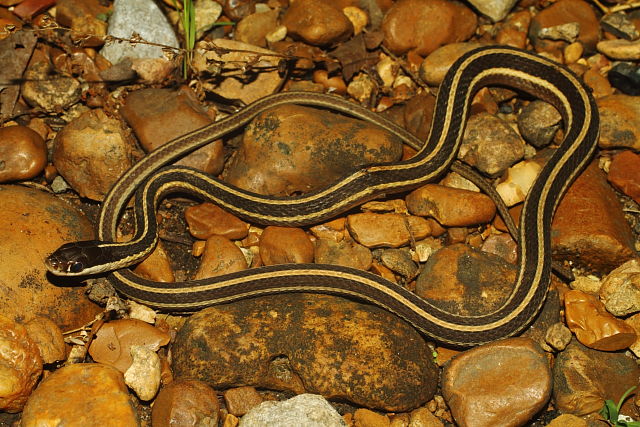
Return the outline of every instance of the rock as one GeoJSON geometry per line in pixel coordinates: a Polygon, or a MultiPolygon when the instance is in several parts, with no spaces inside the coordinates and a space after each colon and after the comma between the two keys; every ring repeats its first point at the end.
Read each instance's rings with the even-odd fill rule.
{"type": "Polygon", "coordinates": [[[308,263],[313,262],[314,252],[314,245],[304,231],[299,228],[270,226],[265,228],[260,238],[260,256],[264,265],[270,265],[288,263],[308,263]]]}
{"type": "Polygon", "coordinates": [[[37,316],[24,324],[28,334],[32,341],[35,342],[39,350],[43,363],[50,364],[59,361],[64,360],[66,356],[66,348],[62,332],[59,327],[48,318],[41,316],[37,316]]]}
{"type": "Polygon", "coordinates": [[[232,21],[238,21],[256,11],[256,0],[225,0],[223,3],[223,7],[224,15],[228,16],[232,21]]]}
{"type": "Polygon", "coordinates": [[[421,216],[431,216],[441,224],[449,227],[463,227],[491,222],[495,215],[496,207],[492,200],[484,194],[435,184],[427,184],[411,192],[406,198],[407,208],[411,214],[421,216]]]}
{"type": "Polygon", "coordinates": [[[431,398],[437,385],[437,372],[426,343],[414,329],[394,315],[376,307],[360,304],[341,298],[322,295],[298,294],[284,294],[254,298],[209,308],[191,316],[178,333],[173,349],[173,369],[177,378],[194,378],[205,381],[215,388],[226,388],[243,385],[302,393],[307,392],[321,394],[329,399],[338,398],[362,406],[390,411],[404,411],[415,408],[431,398]]]}
{"type": "Polygon", "coordinates": [[[507,170],[505,180],[496,185],[496,190],[507,206],[511,207],[523,201],[539,173],[542,168],[539,163],[534,160],[530,159],[518,163],[511,167],[507,170]]]}
{"type": "Polygon", "coordinates": [[[254,387],[247,386],[243,387],[239,387],[226,390],[223,395],[227,409],[232,414],[238,416],[244,415],[252,409],[264,401],[264,400],[254,387]]]}
{"type": "Polygon", "coordinates": [[[367,270],[371,267],[372,261],[372,255],[370,250],[364,246],[357,243],[350,239],[344,239],[338,242],[329,239],[321,238],[316,240],[314,258],[316,263],[325,264],[341,265],[360,269],[367,270]]]}
{"type": "MultiPolygon", "coordinates": [[[[472,42],[460,42],[456,43],[447,44],[438,48],[429,54],[420,65],[419,74],[423,81],[432,86],[439,86],[442,82],[447,72],[456,60],[466,53],[474,49],[481,47],[482,43],[472,42]]],[[[426,135],[420,136],[426,139],[426,135]]]]}
{"type": "Polygon", "coordinates": [[[205,203],[190,207],[185,210],[185,218],[189,227],[189,231],[192,236],[198,239],[207,239],[215,235],[223,236],[229,239],[236,240],[242,239],[247,236],[249,229],[249,224],[241,220],[234,215],[211,203],[205,203]]]}
{"type": "Polygon", "coordinates": [[[287,427],[295,425],[301,427],[345,427],[346,425],[339,413],[321,396],[310,394],[303,394],[282,402],[274,402],[270,401],[264,402],[252,410],[240,420],[239,427],[287,427]]]}
{"type": "Polygon", "coordinates": [[[0,410],[11,413],[20,412],[23,408],[42,372],[43,363],[37,343],[29,336],[26,327],[4,316],[0,316],[0,366],[2,366],[2,387],[0,391],[0,410]]]}
{"type": "Polygon", "coordinates": [[[132,158],[131,147],[126,134],[118,120],[108,117],[102,109],[87,111],[65,126],[56,136],[53,147],[53,162],[58,171],[79,195],[94,200],[102,200],[118,178],[132,166],[132,158]]]}
{"type": "MultiPolygon", "coordinates": [[[[617,402],[625,391],[631,387],[637,385],[637,378],[640,373],[640,369],[633,359],[620,352],[604,352],[588,349],[574,340],[566,349],[557,355],[553,368],[553,377],[554,381],[553,395],[556,407],[560,412],[578,415],[585,415],[599,411],[603,407],[605,398],[617,402]]],[[[629,405],[624,405],[622,412],[631,415],[627,409],[629,405]]]]}
{"type": "Polygon", "coordinates": [[[640,203],[640,156],[629,150],[625,150],[615,155],[610,165],[607,177],[608,181],[616,188],[631,198],[638,203],[640,203]]]}
{"type": "Polygon", "coordinates": [[[367,213],[362,213],[347,216],[347,227],[352,237],[359,243],[369,248],[386,247],[391,247],[396,248],[405,245],[412,239],[418,240],[426,237],[430,235],[431,227],[426,219],[416,216],[391,213],[387,214],[367,213]]]}
{"type": "Polygon", "coordinates": [[[154,351],[142,345],[134,345],[129,348],[132,359],[131,364],[124,374],[124,379],[127,386],[131,388],[141,400],[146,401],[152,400],[160,388],[161,372],[160,359],[154,351]]]}
{"type": "Polygon", "coordinates": [[[254,13],[243,18],[235,27],[234,36],[235,40],[252,45],[263,47],[267,47],[266,36],[275,30],[278,22],[279,10],[274,9],[266,12],[258,13],[254,13]]]}
{"type": "Polygon", "coordinates": [[[364,426],[381,427],[385,427],[390,426],[390,421],[388,417],[383,414],[379,414],[375,412],[365,408],[358,408],[353,415],[353,419],[356,426],[364,426]]]}
{"type": "Polygon", "coordinates": [[[54,68],[47,62],[35,62],[27,68],[23,76],[23,81],[21,95],[32,106],[37,107],[46,112],[55,112],[68,108],[79,101],[82,93],[81,85],[79,81],[71,77],[59,75],[54,79],[50,78],[54,68]]]}
{"type": "Polygon", "coordinates": [[[0,271],[0,311],[4,316],[17,320],[29,320],[33,316],[39,315],[46,316],[63,330],[74,329],[91,322],[101,309],[87,300],[84,287],[78,286],[78,280],[56,278],[48,274],[43,261],[47,256],[61,245],[72,241],[89,240],[93,237],[93,226],[84,215],[70,204],[50,194],[26,187],[3,185],[0,189],[0,203],[4,209],[0,218],[0,257],[3,267],[0,271]]]}
{"type": "Polygon", "coordinates": [[[222,39],[217,39],[210,41],[202,41],[196,44],[192,64],[193,70],[203,78],[202,88],[224,98],[242,100],[246,105],[277,91],[283,81],[278,71],[278,65],[282,59],[281,55],[269,50],[234,40],[222,39]],[[244,67],[250,64],[250,69],[257,70],[250,73],[250,79],[248,79],[244,67]],[[218,77],[211,81],[211,75],[218,77]]]}
{"type": "Polygon", "coordinates": [[[498,1],[490,0],[474,0],[469,3],[475,7],[479,12],[488,17],[494,22],[498,22],[505,18],[510,11],[517,2],[516,0],[502,0],[498,1]]]}
{"type": "Polygon", "coordinates": [[[239,271],[249,268],[242,250],[230,240],[222,236],[215,235],[207,239],[205,248],[201,258],[201,262],[194,278],[196,280],[239,271]]]}
{"type": "Polygon", "coordinates": [[[491,426],[521,426],[530,420],[532,416],[545,407],[551,395],[552,385],[551,370],[544,352],[529,338],[512,338],[493,342],[459,354],[448,363],[443,372],[442,393],[458,425],[491,426]]]}
{"type": "Polygon", "coordinates": [[[609,13],[602,17],[601,22],[601,26],[608,32],[628,40],[636,40],[640,37],[640,33],[633,23],[633,18],[622,11],[619,12],[609,13]]]}
{"type": "Polygon", "coordinates": [[[599,147],[603,149],[621,147],[640,151],[640,99],[637,97],[619,94],[605,97],[597,100],[600,117],[600,130],[599,147]]]}
{"type": "Polygon", "coordinates": [[[503,233],[501,234],[492,234],[486,238],[482,244],[481,249],[484,252],[493,254],[499,256],[506,261],[511,264],[517,263],[518,257],[517,244],[513,238],[507,233],[503,233]]]}
{"type": "Polygon", "coordinates": [[[141,263],[137,264],[133,270],[135,274],[147,279],[160,282],[170,283],[175,281],[175,277],[168,254],[165,249],[162,241],[160,240],[150,255],[145,258],[141,263]]]}
{"type": "Polygon", "coordinates": [[[506,45],[522,49],[525,49],[528,41],[528,31],[531,20],[531,13],[527,10],[520,10],[509,15],[498,28],[498,32],[495,37],[496,43],[500,45],[506,45]]]}
{"type": "MultiPolygon", "coordinates": [[[[135,32],[143,39],[148,42],[178,48],[179,44],[172,27],[163,13],[152,0],[116,0],[113,4],[113,13],[109,19],[108,35],[126,39],[132,39],[135,32]]],[[[164,58],[163,47],[142,43],[114,42],[107,44],[100,50],[100,54],[113,64],[117,64],[126,57],[133,58],[164,58]]]]}
{"type": "Polygon", "coordinates": [[[597,99],[612,95],[614,90],[609,81],[601,72],[592,68],[587,70],[582,76],[582,78],[585,83],[593,92],[593,96],[597,99]]]}
{"type": "Polygon", "coordinates": [[[374,163],[399,161],[402,151],[402,145],[400,139],[374,125],[326,111],[294,105],[283,105],[269,110],[256,117],[246,129],[242,145],[229,162],[224,173],[225,181],[240,188],[261,194],[281,196],[307,192],[324,187],[360,167],[374,163]]]}
{"type": "Polygon", "coordinates": [[[539,100],[535,100],[524,107],[518,117],[518,129],[523,138],[532,145],[537,148],[541,148],[550,144],[559,129],[562,118],[558,111],[550,104],[539,100]]]}
{"type": "Polygon", "coordinates": [[[95,17],[99,15],[106,15],[112,10],[99,2],[99,0],[88,0],[84,1],[72,0],[60,0],[56,2],[56,20],[59,24],[67,27],[71,27],[74,20],[81,19],[82,17],[89,16],[95,17]]]}
{"type": "Polygon", "coordinates": [[[588,422],[581,418],[571,414],[562,414],[551,421],[546,427],[589,427],[588,422]]]}
{"type": "Polygon", "coordinates": [[[312,45],[321,46],[330,45],[345,41],[353,34],[354,29],[351,22],[342,11],[328,3],[318,0],[300,0],[290,4],[281,21],[287,28],[289,34],[302,40],[312,45]]]}
{"type": "Polygon", "coordinates": [[[563,42],[551,40],[545,40],[539,37],[540,32],[545,29],[566,25],[572,25],[577,23],[579,27],[579,32],[577,38],[585,47],[588,52],[593,52],[599,39],[599,21],[594,11],[588,3],[582,0],[562,0],[546,8],[533,17],[529,31],[529,36],[537,49],[544,51],[552,51],[562,49],[563,42]]]}
{"type": "Polygon", "coordinates": [[[640,40],[631,41],[619,39],[615,39],[613,40],[604,40],[597,43],[597,50],[611,59],[627,61],[636,61],[640,59],[640,40]]]}
{"type": "Polygon", "coordinates": [[[564,294],[566,323],[569,328],[583,345],[597,350],[608,351],[624,350],[635,342],[637,336],[634,329],[621,320],[616,318],[607,312],[604,306],[596,297],[577,290],[571,290],[564,294]]]}
{"type": "Polygon", "coordinates": [[[408,281],[412,280],[418,273],[418,266],[413,261],[409,250],[405,249],[385,249],[380,255],[380,260],[386,267],[404,277],[408,281]]]}
{"type": "Polygon", "coordinates": [[[45,142],[41,136],[36,132],[29,128],[24,126],[7,126],[0,128],[0,183],[12,181],[23,180],[33,178],[42,172],[47,162],[47,151],[45,142]]]}
{"type": "MultiPolygon", "coordinates": [[[[149,88],[135,91],[127,96],[125,105],[120,110],[123,117],[132,128],[145,151],[149,152],[168,142],[212,123],[212,119],[200,104],[192,91],[187,89],[174,90],[149,88]]],[[[192,167],[213,175],[219,174],[224,166],[223,145],[221,140],[216,140],[178,160],[175,164],[192,167]]]]}
{"type": "Polygon", "coordinates": [[[151,422],[154,427],[189,426],[199,426],[218,425],[219,413],[220,406],[217,397],[216,392],[203,382],[195,380],[176,380],[163,387],[154,401],[151,416],[151,422]]]}
{"type": "Polygon", "coordinates": [[[571,342],[572,336],[570,329],[566,327],[563,323],[557,322],[550,327],[547,331],[545,337],[545,341],[554,349],[558,351],[564,350],[567,346],[571,342]]]}
{"type": "Polygon", "coordinates": [[[121,373],[112,367],[94,363],[82,363],[63,367],[54,371],[44,380],[40,384],[30,397],[23,411],[21,425],[25,427],[32,427],[48,425],[103,425],[140,426],[133,401],[128,392],[121,373]]]}
{"type": "Polygon", "coordinates": [[[382,24],[382,29],[384,33],[384,43],[393,53],[400,55],[410,51],[422,56],[426,56],[442,45],[464,41],[471,37],[474,33],[477,25],[477,18],[471,10],[459,3],[450,2],[445,0],[399,0],[387,11],[382,24]]]}
{"type": "Polygon", "coordinates": [[[617,196],[608,184],[604,175],[595,164],[591,164],[573,183],[560,203],[553,220],[551,239],[553,256],[563,260],[570,260],[579,265],[587,266],[589,269],[605,273],[636,256],[632,232],[626,220],[617,196]]]}
{"type": "Polygon", "coordinates": [[[454,244],[441,249],[430,257],[416,280],[416,294],[445,311],[467,316],[488,314],[501,306],[507,298],[515,280],[517,268],[494,255],[481,252],[462,244],[454,244]]]}
{"type": "Polygon", "coordinates": [[[636,258],[628,261],[609,273],[602,283],[599,290],[599,295],[607,310],[609,312],[615,316],[623,317],[640,311],[640,260],[636,258]]]}

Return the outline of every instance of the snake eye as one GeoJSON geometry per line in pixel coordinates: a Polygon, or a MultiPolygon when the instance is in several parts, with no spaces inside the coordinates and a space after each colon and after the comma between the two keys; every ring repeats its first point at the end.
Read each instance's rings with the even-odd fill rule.
{"type": "Polygon", "coordinates": [[[84,269],[84,265],[80,262],[76,262],[78,261],[74,262],[68,267],[69,272],[78,273],[82,271],[84,269]]]}

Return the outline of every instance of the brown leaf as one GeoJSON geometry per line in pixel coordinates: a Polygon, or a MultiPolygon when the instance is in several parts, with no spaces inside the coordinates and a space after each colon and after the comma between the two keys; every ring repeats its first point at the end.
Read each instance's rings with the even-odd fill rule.
{"type": "Polygon", "coordinates": [[[329,55],[339,60],[342,65],[342,73],[345,80],[350,80],[352,76],[361,70],[375,64],[377,60],[377,54],[370,52],[366,49],[364,37],[360,34],[336,48],[329,55]]]}
{"type": "Polygon", "coordinates": [[[37,39],[33,32],[19,31],[0,41],[0,70],[0,121],[5,121],[11,117],[19,94],[21,78],[31,56],[37,39]]]}

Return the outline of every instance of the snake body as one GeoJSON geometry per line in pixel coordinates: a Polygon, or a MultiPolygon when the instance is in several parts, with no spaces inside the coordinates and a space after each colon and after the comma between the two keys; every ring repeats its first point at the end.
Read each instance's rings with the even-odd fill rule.
{"type": "Polygon", "coordinates": [[[117,290],[130,298],[160,309],[175,311],[187,311],[258,295],[289,292],[313,292],[337,294],[371,302],[401,316],[429,337],[446,344],[468,347],[519,333],[532,321],[544,301],[550,278],[550,233],[553,214],[568,186],[590,161],[597,142],[599,121],[595,103],[589,91],[571,71],[549,60],[518,49],[502,47],[483,47],[465,54],[451,67],[439,89],[430,135],[413,158],[396,163],[368,166],[349,174],[329,187],[295,198],[281,198],[258,195],[239,189],[200,172],[185,167],[163,166],[245,124],[266,109],[285,103],[307,104],[332,109],[375,123],[407,141],[416,141],[410,134],[370,111],[332,96],[305,92],[276,94],[257,101],[236,114],[172,141],[149,154],[123,175],[106,197],[100,217],[99,241],[66,244],[48,258],[47,267],[56,274],[79,275],[115,270],[109,275],[117,290]],[[296,226],[314,224],[330,218],[376,196],[410,190],[433,180],[450,168],[456,158],[473,95],[481,88],[490,85],[503,85],[519,89],[554,105],[563,117],[566,137],[542,169],[525,199],[518,232],[519,269],[512,293],[498,309],[489,314],[471,317],[446,312],[403,288],[369,272],[333,265],[303,264],[267,266],[207,279],[172,283],[159,283],[140,278],[125,268],[149,254],[158,240],[154,212],[160,200],[173,192],[189,193],[212,202],[252,222],[296,226]],[[114,243],[118,218],[135,191],[136,235],[130,242],[114,243]]]}

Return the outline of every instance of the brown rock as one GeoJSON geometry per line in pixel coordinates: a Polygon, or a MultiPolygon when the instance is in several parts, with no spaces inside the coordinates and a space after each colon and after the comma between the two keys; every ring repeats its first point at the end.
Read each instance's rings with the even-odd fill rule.
{"type": "Polygon", "coordinates": [[[568,190],[557,210],[553,222],[551,238],[553,255],[559,259],[567,259],[600,272],[607,272],[635,256],[634,239],[630,228],[625,218],[618,198],[607,182],[604,174],[595,164],[591,164],[577,179],[568,190]]]}
{"type": "Polygon", "coordinates": [[[207,239],[215,235],[223,236],[229,239],[236,240],[243,239],[248,235],[249,225],[234,215],[211,203],[204,203],[202,204],[190,207],[185,210],[185,218],[189,227],[189,231],[191,235],[198,239],[207,239]]]}
{"type": "Polygon", "coordinates": [[[562,118],[559,112],[550,104],[540,100],[536,100],[526,105],[518,117],[518,128],[523,138],[535,147],[540,148],[550,144],[560,126],[560,122],[562,118]]]}
{"type": "Polygon", "coordinates": [[[480,315],[487,314],[499,308],[509,295],[510,291],[513,287],[517,270],[515,266],[507,263],[498,256],[481,252],[462,244],[454,244],[443,248],[432,255],[428,260],[416,281],[416,294],[446,311],[464,315],[480,315]]]}
{"type": "Polygon", "coordinates": [[[304,231],[300,228],[296,228],[269,226],[263,232],[260,238],[260,256],[264,265],[270,265],[286,263],[308,263],[313,262],[314,252],[314,245],[304,231]]]}
{"type": "Polygon", "coordinates": [[[361,244],[369,248],[384,247],[398,247],[407,244],[411,239],[418,240],[422,239],[430,235],[431,228],[428,222],[423,218],[415,216],[398,214],[392,214],[362,213],[347,216],[347,227],[352,237],[361,244]]]}
{"type": "Polygon", "coordinates": [[[84,363],[66,366],[53,372],[42,382],[29,399],[22,414],[22,426],[29,427],[48,425],[107,425],[130,426],[134,427],[139,425],[133,401],[128,392],[121,373],[111,367],[94,363],[84,363]]]}
{"type": "Polygon", "coordinates": [[[581,418],[571,414],[562,414],[551,421],[546,427],[590,427],[587,421],[581,418]]]}
{"type": "Polygon", "coordinates": [[[596,297],[577,290],[572,290],[564,294],[566,324],[583,345],[597,350],[608,351],[613,351],[625,349],[635,342],[636,338],[635,330],[620,319],[616,318],[606,311],[605,307],[596,297]]]}
{"type": "Polygon", "coordinates": [[[74,18],[80,18],[84,16],[91,16],[95,17],[99,15],[107,15],[112,9],[106,6],[98,0],[88,0],[84,1],[72,0],[60,0],[56,2],[56,21],[61,25],[67,27],[71,27],[74,18]]]}
{"type": "Polygon", "coordinates": [[[418,333],[404,321],[384,310],[333,296],[301,294],[284,294],[249,299],[206,309],[190,317],[178,333],[173,349],[174,359],[173,368],[177,377],[196,378],[207,382],[215,388],[226,388],[241,385],[291,391],[298,394],[306,392],[320,394],[329,399],[338,397],[361,406],[389,411],[405,411],[416,407],[432,398],[437,384],[437,371],[426,343],[418,333]]]}
{"type": "Polygon", "coordinates": [[[398,138],[374,125],[326,111],[294,105],[283,105],[258,115],[246,129],[242,145],[228,164],[224,173],[225,181],[240,188],[261,194],[284,196],[299,193],[303,193],[325,187],[357,168],[374,163],[397,161],[401,157],[402,145],[398,138]]]}
{"type": "Polygon", "coordinates": [[[2,388],[0,392],[0,410],[11,413],[20,412],[23,408],[42,372],[42,359],[37,344],[29,335],[25,327],[4,316],[0,316],[0,366],[2,366],[2,388]]]}
{"type": "Polygon", "coordinates": [[[242,19],[235,27],[234,36],[235,40],[261,47],[266,47],[267,43],[264,37],[276,29],[279,10],[275,9],[266,12],[250,14],[242,19]]]}
{"type": "MultiPolygon", "coordinates": [[[[640,369],[633,359],[620,352],[614,352],[610,353],[588,349],[574,340],[564,351],[558,353],[553,366],[553,376],[554,382],[553,395],[556,407],[560,412],[578,415],[585,415],[599,411],[603,407],[605,398],[617,402],[625,391],[631,387],[637,385],[637,379],[640,374],[640,369]]],[[[622,413],[629,415],[635,415],[630,410],[631,399],[623,407],[622,413]]]]}
{"type": "Polygon", "coordinates": [[[75,190],[82,196],[95,200],[102,200],[117,179],[132,166],[131,153],[131,147],[128,142],[128,138],[121,126],[119,121],[108,117],[102,109],[87,111],[69,123],[58,133],[54,141],[53,152],[53,162],[59,172],[71,186],[75,190]]]}
{"type": "Polygon", "coordinates": [[[391,425],[389,419],[386,415],[377,413],[368,409],[364,408],[360,408],[355,411],[353,416],[354,420],[354,425],[357,427],[388,427],[391,425]]]}
{"type": "Polygon", "coordinates": [[[289,34],[299,38],[312,45],[321,46],[334,44],[348,39],[353,33],[354,29],[352,24],[342,11],[320,0],[299,0],[290,4],[289,8],[282,17],[282,24],[286,26],[289,34]]]}
{"type": "Polygon", "coordinates": [[[517,243],[515,241],[508,233],[503,233],[501,234],[492,234],[482,243],[481,250],[486,253],[490,253],[499,256],[510,264],[515,264],[518,259],[517,243]]]}
{"type": "Polygon", "coordinates": [[[219,417],[219,405],[216,392],[205,383],[197,380],[176,380],[162,388],[155,400],[152,408],[151,419],[153,427],[217,425],[219,417]]]}
{"type": "Polygon", "coordinates": [[[510,14],[499,27],[498,32],[495,37],[497,45],[505,45],[523,49],[526,47],[529,26],[531,21],[531,14],[527,9],[510,14]]]}
{"type": "Polygon", "coordinates": [[[533,17],[529,31],[529,36],[532,40],[536,49],[546,51],[560,50],[565,43],[551,40],[540,39],[538,35],[541,29],[548,28],[571,23],[578,23],[580,29],[578,39],[585,47],[587,51],[591,52],[595,51],[596,45],[599,40],[599,21],[594,11],[588,3],[582,0],[562,0],[546,8],[533,17]]]}
{"type": "MultiPolygon", "coordinates": [[[[438,48],[428,55],[421,64],[419,70],[419,74],[422,80],[428,84],[434,86],[439,86],[450,68],[456,60],[464,54],[474,49],[481,47],[482,43],[472,42],[455,43],[447,44],[438,48]]],[[[419,135],[421,138],[426,139],[426,135],[419,135]]]]}
{"type": "MultiPolygon", "coordinates": [[[[183,89],[176,91],[168,89],[142,89],[129,94],[121,111],[123,117],[133,129],[142,146],[147,152],[151,151],[175,138],[182,136],[212,123],[213,121],[200,104],[191,90],[183,89]]],[[[217,140],[199,149],[180,160],[176,164],[193,167],[215,176],[221,172],[224,164],[222,140],[217,140]]]]}
{"type": "Polygon", "coordinates": [[[59,327],[48,318],[42,316],[38,316],[23,324],[29,336],[37,345],[44,364],[48,364],[65,359],[66,353],[64,338],[59,327]]]}
{"type": "Polygon", "coordinates": [[[407,207],[410,213],[414,215],[434,217],[440,224],[450,227],[460,227],[480,224],[490,222],[495,215],[496,209],[495,205],[489,197],[481,193],[433,184],[428,184],[411,192],[406,198],[407,207]]]}
{"type": "Polygon", "coordinates": [[[597,100],[600,117],[600,131],[599,146],[602,148],[609,148],[622,147],[632,149],[637,151],[640,150],[640,99],[637,97],[619,94],[605,97],[597,100]]]}
{"type": "Polygon", "coordinates": [[[403,248],[401,249],[384,249],[380,255],[380,260],[384,265],[394,272],[397,273],[409,281],[415,278],[418,273],[418,267],[412,259],[411,254],[408,249],[403,248]]]}
{"type": "Polygon", "coordinates": [[[162,346],[168,344],[170,337],[167,333],[145,322],[134,319],[121,319],[105,323],[98,331],[94,340],[89,348],[89,353],[96,362],[112,366],[124,374],[132,364],[131,346],[144,346],[153,351],[157,351],[162,346]]]}
{"type": "Polygon", "coordinates": [[[462,353],[450,361],[443,371],[442,393],[458,425],[471,426],[521,426],[545,406],[551,396],[552,382],[550,366],[542,349],[528,338],[513,338],[493,342],[462,353]]]}
{"type": "Polygon", "coordinates": [[[333,220],[309,228],[311,232],[316,238],[321,239],[331,240],[335,242],[341,242],[345,237],[345,230],[346,218],[340,217],[333,220]]]}
{"type": "Polygon", "coordinates": [[[636,154],[629,150],[625,150],[614,156],[609,168],[609,172],[607,178],[612,185],[633,199],[640,204],[640,155],[636,154]]]}
{"type": "Polygon", "coordinates": [[[25,126],[7,126],[0,129],[0,182],[4,182],[28,179],[33,178],[43,171],[47,161],[47,152],[45,143],[42,137],[36,132],[25,126]]]}
{"type": "Polygon", "coordinates": [[[384,17],[382,27],[385,37],[384,42],[387,47],[396,54],[403,54],[410,50],[419,55],[425,56],[432,52],[442,45],[466,40],[474,34],[477,24],[477,18],[471,10],[459,3],[450,2],[445,0],[400,0],[395,2],[384,17]]]}
{"type": "Polygon", "coordinates": [[[345,239],[338,242],[330,239],[321,238],[315,241],[315,253],[314,258],[316,263],[325,264],[341,265],[364,270],[368,270],[372,264],[372,255],[369,249],[357,243],[350,239],[345,239]]]}
{"type": "Polygon", "coordinates": [[[72,77],[61,75],[57,75],[55,79],[51,79],[52,67],[47,61],[39,61],[29,65],[23,76],[22,90],[21,95],[30,105],[37,107],[44,111],[53,112],[63,110],[80,101],[82,90],[80,82],[76,79],[72,77]]]}
{"type": "Polygon", "coordinates": [[[196,272],[195,279],[202,279],[239,271],[249,268],[246,259],[239,247],[235,245],[232,241],[222,236],[213,236],[207,239],[205,248],[198,271],[196,272]]]}
{"type": "Polygon", "coordinates": [[[234,415],[239,416],[246,414],[249,410],[263,402],[264,400],[254,387],[246,386],[244,387],[239,387],[226,390],[223,394],[226,406],[229,412],[234,415]]]}
{"type": "Polygon", "coordinates": [[[173,270],[167,253],[161,240],[159,241],[155,249],[151,253],[151,254],[135,267],[134,272],[138,275],[150,280],[161,282],[174,282],[175,278],[173,270]]]}
{"type": "Polygon", "coordinates": [[[224,0],[223,4],[223,8],[224,14],[234,21],[238,21],[247,16],[255,12],[255,6],[257,2],[256,0],[224,0]]]}
{"type": "Polygon", "coordinates": [[[616,316],[626,316],[640,311],[640,258],[635,258],[623,264],[609,273],[603,281],[597,292],[605,306],[608,312],[616,316]]]}
{"type": "Polygon", "coordinates": [[[93,320],[95,315],[101,311],[100,307],[91,303],[86,297],[84,288],[77,280],[58,278],[46,274],[44,259],[62,244],[73,241],[88,240],[93,237],[93,226],[84,215],[70,204],[48,193],[25,187],[4,185],[0,187],[0,203],[4,211],[0,217],[0,258],[3,266],[0,270],[0,311],[3,315],[16,320],[28,320],[32,316],[41,315],[49,318],[63,330],[77,328],[93,320]]]}
{"type": "MultiPolygon", "coordinates": [[[[435,95],[424,93],[420,93],[407,101],[403,112],[404,124],[405,128],[421,140],[426,140],[430,131],[432,118],[435,107],[435,95]]],[[[403,148],[407,147],[405,144],[403,148]]]]}
{"type": "Polygon", "coordinates": [[[583,80],[592,91],[593,95],[596,99],[612,95],[614,93],[614,89],[611,85],[608,79],[598,71],[594,69],[588,69],[582,76],[583,80]]]}

